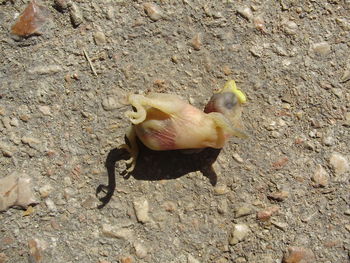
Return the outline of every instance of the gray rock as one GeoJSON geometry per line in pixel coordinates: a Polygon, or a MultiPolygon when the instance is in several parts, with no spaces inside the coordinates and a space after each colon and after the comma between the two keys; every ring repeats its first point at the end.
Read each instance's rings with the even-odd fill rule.
{"type": "Polygon", "coordinates": [[[63,70],[61,66],[57,65],[41,65],[43,66],[38,66],[31,68],[28,69],[28,73],[31,74],[39,74],[39,75],[54,74],[60,72],[63,70]]]}
{"type": "Polygon", "coordinates": [[[104,98],[102,102],[102,106],[104,110],[109,111],[119,108],[121,106],[116,97],[109,96],[105,98],[104,98]]]}
{"type": "Polygon", "coordinates": [[[76,3],[72,2],[70,2],[68,8],[69,6],[69,10],[71,21],[74,27],[78,27],[83,21],[83,16],[81,11],[79,7],[76,3]]]}
{"type": "Polygon", "coordinates": [[[318,42],[320,43],[316,43],[311,46],[311,50],[317,55],[325,56],[329,54],[331,52],[331,48],[329,44],[326,42],[318,42]]]}
{"type": "Polygon", "coordinates": [[[101,31],[98,31],[94,33],[94,40],[97,46],[98,45],[102,45],[106,44],[106,38],[105,34],[101,31]]]}
{"type": "Polygon", "coordinates": [[[251,205],[247,204],[244,204],[240,206],[235,209],[235,218],[237,218],[252,214],[254,211],[253,212],[253,207],[251,205]]]}
{"type": "Polygon", "coordinates": [[[130,229],[126,228],[120,228],[107,224],[103,224],[102,227],[102,234],[107,237],[122,239],[128,241],[130,241],[134,239],[135,235],[134,231],[130,229]]]}

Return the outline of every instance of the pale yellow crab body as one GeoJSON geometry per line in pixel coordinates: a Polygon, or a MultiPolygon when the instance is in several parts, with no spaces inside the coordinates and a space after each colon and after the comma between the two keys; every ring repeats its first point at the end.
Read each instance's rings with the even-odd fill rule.
{"type": "Polygon", "coordinates": [[[131,155],[131,159],[127,161],[131,166],[128,170],[129,172],[134,169],[138,153],[138,146],[135,139],[138,137],[144,145],[153,150],[199,149],[208,147],[215,148],[222,148],[226,140],[231,136],[242,137],[247,137],[240,129],[241,104],[245,103],[245,96],[236,86],[234,81],[228,81],[223,90],[213,95],[204,112],[198,109],[174,94],[150,93],[146,95],[133,94],[129,96],[128,100],[135,110],[126,112],[126,115],[133,124],[126,135],[130,145],[124,144],[122,147],[128,150],[131,155]]]}
{"type": "Polygon", "coordinates": [[[154,108],[148,108],[146,119],[141,123],[134,126],[134,128],[138,138],[149,148],[153,150],[193,149],[210,147],[215,148],[222,148],[226,139],[229,135],[223,131],[217,129],[217,125],[213,119],[208,117],[208,115],[189,104],[183,103],[184,104],[182,109],[174,114],[166,114],[154,108]]]}

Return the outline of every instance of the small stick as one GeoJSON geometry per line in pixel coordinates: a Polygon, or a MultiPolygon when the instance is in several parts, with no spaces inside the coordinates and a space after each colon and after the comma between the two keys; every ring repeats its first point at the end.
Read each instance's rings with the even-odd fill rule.
{"type": "Polygon", "coordinates": [[[92,62],[89,57],[85,49],[83,49],[83,51],[84,55],[87,60],[94,75],[97,76],[96,70],[95,69],[92,63],[92,62]]]}

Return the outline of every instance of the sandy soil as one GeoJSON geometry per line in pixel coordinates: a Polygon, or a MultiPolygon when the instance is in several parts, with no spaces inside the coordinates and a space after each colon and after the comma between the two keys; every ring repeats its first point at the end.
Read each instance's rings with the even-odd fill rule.
{"type": "Polygon", "coordinates": [[[43,1],[42,5],[48,9],[48,21],[40,30],[42,34],[20,40],[11,34],[11,27],[29,2],[1,0],[0,9],[0,179],[12,174],[30,177],[38,204],[25,213],[22,209],[10,208],[0,213],[0,262],[173,262],[300,263],[305,262],[348,263],[350,250],[350,174],[349,170],[350,110],[350,0],[295,1],[289,0],[243,1],[161,0],[145,7],[143,1],[112,0],[98,1],[79,0],[64,6],[68,1],[43,1]],[[153,91],[179,94],[195,106],[203,108],[214,90],[223,86],[227,79],[234,79],[249,99],[243,113],[246,130],[250,135],[247,140],[231,139],[222,151],[207,149],[200,153],[184,155],[180,152],[154,152],[143,148],[135,173],[125,176],[127,154],[116,148],[124,142],[124,134],[130,124],[123,113],[130,108],[124,104],[126,94],[153,91]],[[207,165],[213,162],[217,177],[216,185],[207,165]]]}

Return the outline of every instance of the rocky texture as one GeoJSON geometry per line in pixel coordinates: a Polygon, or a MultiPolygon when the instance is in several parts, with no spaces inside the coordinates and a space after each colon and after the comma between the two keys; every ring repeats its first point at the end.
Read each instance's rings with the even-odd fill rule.
{"type": "Polygon", "coordinates": [[[6,206],[0,214],[0,262],[34,262],[35,251],[41,251],[42,262],[101,262],[159,262],[272,263],[298,259],[285,255],[290,246],[313,250],[315,262],[347,262],[349,253],[349,190],[350,126],[349,1],[324,0],[316,1],[189,1],[148,1],[148,7],[145,1],[109,0],[102,1],[42,0],[35,1],[48,10],[50,23],[40,28],[41,34],[18,39],[9,32],[30,1],[16,1],[2,0],[0,4],[0,181],[13,173],[31,178],[34,193],[41,201],[38,205],[25,207],[25,211],[6,206]],[[127,154],[116,148],[124,142],[125,130],[130,126],[123,113],[131,108],[125,104],[127,94],[155,92],[178,94],[194,106],[203,109],[213,92],[220,89],[228,79],[235,79],[239,88],[247,94],[247,103],[243,109],[243,130],[250,136],[246,139],[232,138],[221,151],[210,149],[195,153],[156,153],[140,147],[139,164],[132,175],[125,174],[127,154]],[[241,242],[230,245],[234,225],[247,225],[250,231],[241,242]],[[269,208],[279,206],[278,212],[271,213],[269,208]],[[28,240],[35,240],[36,245],[29,247],[28,240]],[[212,170],[208,165],[215,160],[212,170]]]}
{"type": "Polygon", "coordinates": [[[29,205],[37,203],[32,189],[31,180],[27,175],[14,173],[6,177],[0,179],[0,211],[4,211],[13,206],[18,206],[22,208],[27,208],[29,205]]]}

